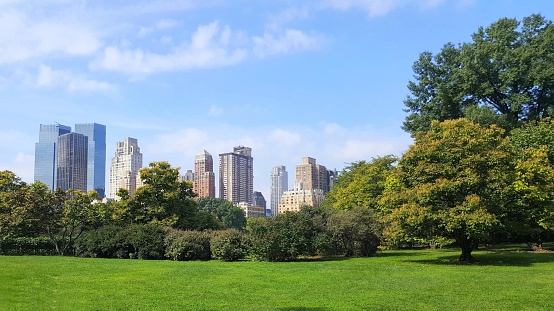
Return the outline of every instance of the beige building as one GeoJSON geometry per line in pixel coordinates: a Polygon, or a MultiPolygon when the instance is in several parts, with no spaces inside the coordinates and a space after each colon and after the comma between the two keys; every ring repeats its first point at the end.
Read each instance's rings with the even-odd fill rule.
{"type": "Polygon", "coordinates": [[[324,195],[322,189],[296,189],[290,190],[284,192],[278,207],[279,214],[290,211],[295,212],[299,211],[301,206],[306,205],[317,207],[322,203],[324,199],[324,195]]]}
{"type": "Polygon", "coordinates": [[[199,198],[206,197],[215,197],[215,175],[213,169],[213,159],[212,155],[205,150],[203,150],[195,156],[194,168],[194,172],[193,191],[197,194],[199,198]]]}
{"type": "Polygon", "coordinates": [[[241,202],[236,205],[239,207],[243,210],[246,218],[261,218],[265,217],[265,208],[261,206],[257,206],[250,204],[246,202],[241,202]]]}
{"type": "Polygon", "coordinates": [[[303,189],[321,189],[325,195],[325,193],[329,192],[329,174],[325,166],[316,164],[316,159],[308,157],[303,157],[301,165],[296,166],[295,181],[296,188],[303,189]]]}

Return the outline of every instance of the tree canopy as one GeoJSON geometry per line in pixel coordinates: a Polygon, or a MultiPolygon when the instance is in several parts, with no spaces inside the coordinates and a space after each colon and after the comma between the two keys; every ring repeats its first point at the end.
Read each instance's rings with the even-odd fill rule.
{"type": "Polygon", "coordinates": [[[423,52],[413,66],[415,81],[409,81],[408,88],[411,94],[404,101],[408,114],[402,128],[411,133],[428,130],[433,120],[441,121],[465,117],[477,123],[485,125],[495,123],[508,128],[517,127],[522,121],[535,120],[550,116],[554,113],[554,24],[540,15],[532,15],[521,20],[503,18],[485,28],[481,27],[472,36],[472,42],[455,45],[449,42],[435,55],[430,52],[423,52]]]}
{"type": "Polygon", "coordinates": [[[429,239],[443,237],[455,239],[462,249],[460,260],[468,261],[472,260],[471,251],[478,240],[486,237],[498,228],[507,229],[511,232],[524,231],[539,227],[541,220],[546,219],[552,211],[552,194],[551,182],[554,177],[554,172],[549,165],[545,149],[515,149],[509,139],[504,137],[504,130],[494,126],[484,128],[465,119],[459,119],[441,122],[433,121],[430,131],[415,133],[416,140],[399,162],[397,178],[399,184],[386,190],[385,197],[390,206],[390,226],[387,230],[389,239],[396,235],[411,236],[429,239]]]}

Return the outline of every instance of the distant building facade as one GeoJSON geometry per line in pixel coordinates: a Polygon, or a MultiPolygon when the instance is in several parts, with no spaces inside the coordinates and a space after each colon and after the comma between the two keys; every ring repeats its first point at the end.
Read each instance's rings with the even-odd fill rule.
{"type": "Polygon", "coordinates": [[[192,183],[194,182],[194,178],[195,174],[192,170],[187,170],[185,174],[180,176],[179,175],[179,180],[182,181],[188,181],[192,183]]]}
{"type": "Polygon", "coordinates": [[[253,160],[251,148],[242,146],[232,148],[234,152],[230,153],[219,154],[220,161],[219,166],[219,197],[235,203],[244,202],[251,204],[253,203],[253,160]]]}
{"type": "Polygon", "coordinates": [[[214,168],[212,155],[205,150],[203,150],[195,156],[194,168],[193,191],[197,194],[199,198],[206,197],[215,197],[216,193],[214,168]]]}
{"type": "Polygon", "coordinates": [[[253,194],[253,205],[255,206],[259,206],[264,208],[265,211],[266,207],[266,201],[262,193],[257,191],[254,191],[253,194]]]}
{"type": "Polygon", "coordinates": [[[246,218],[261,218],[265,217],[265,209],[261,206],[252,205],[252,204],[245,202],[241,202],[236,205],[242,209],[244,213],[246,218]]]}
{"type": "Polygon", "coordinates": [[[288,190],[283,193],[281,202],[278,208],[278,213],[284,213],[289,211],[294,212],[299,211],[301,206],[307,205],[311,206],[316,207],[320,206],[323,201],[325,197],[322,189],[295,189],[293,190],[288,190]]]}
{"type": "Polygon", "coordinates": [[[57,157],[57,188],[60,188],[65,191],[70,189],[79,190],[86,193],[87,191],[87,178],[88,156],[88,137],[82,134],[76,133],[69,133],[58,136],[57,157]]]}
{"type": "Polygon", "coordinates": [[[134,138],[126,137],[124,140],[116,143],[116,151],[111,163],[110,170],[110,185],[109,198],[118,200],[117,192],[121,189],[126,189],[129,193],[130,196],[134,196],[135,191],[141,184],[139,175],[139,171],[143,164],[143,156],[138,145],[138,141],[134,138]]]}
{"type": "Polygon", "coordinates": [[[322,190],[324,194],[329,192],[329,173],[325,166],[316,164],[316,159],[308,157],[304,157],[302,160],[302,164],[296,167],[295,177],[295,182],[299,189],[318,189],[322,190]]]}
{"type": "Polygon", "coordinates": [[[106,193],[105,179],[106,177],[106,126],[101,124],[93,123],[75,124],[75,133],[79,133],[88,137],[88,153],[87,176],[87,191],[95,190],[101,197],[105,197],[106,193]]]}
{"type": "Polygon", "coordinates": [[[58,140],[59,136],[71,132],[71,127],[59,124],[44,125],[40,123],[39,140],[35,145],[34,181],[39,181],[45,184],[52,191],[54,191],[57,185],[57,174],[58,140]]]}
{"type": "Polygon", "coordinates": [[[276,166],[272,168],[271,177],[270,201],[271,215],[278,215],[278,207],[282,196],[284,191],[288,190],[288,173],[285,166],[276,166]]]}

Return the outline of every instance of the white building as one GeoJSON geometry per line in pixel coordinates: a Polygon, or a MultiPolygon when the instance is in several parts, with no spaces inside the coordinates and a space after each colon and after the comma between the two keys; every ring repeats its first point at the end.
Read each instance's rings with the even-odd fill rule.
{"type": "Polygon", "coordinates": [[[133,196],[136,189],[140,182],[139,171],[142,167],[143,157],[138,146],[137,139],[128,137],[121,142],[117,142],[115,155],[112,159],[112,162],[110,168],[110,187],[109,198],[118,200],[120,198],[115,194],[122,188],[128,190],[130,196],[133,196]]]}
{"type": "Polygon", "coordinates": [[[288,173],[285,166],[276,166],[272,168],[271,177],[270,201],[271,215],[278,215],[278,207],[281,201],[282,196],[284,191],[288,190],[288,173]]]}

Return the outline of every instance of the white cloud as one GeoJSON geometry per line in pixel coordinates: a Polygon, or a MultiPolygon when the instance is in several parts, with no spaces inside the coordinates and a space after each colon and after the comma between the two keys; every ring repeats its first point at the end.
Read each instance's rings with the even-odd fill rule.
{"type": "Polygon", "coordinates": [[[341,10],[360,9],[366,11],[370,17],[386,16],[386,15],[395,9],[409,5],[413,5],[425,9],[433,8],[443,3],[445,0],[328,0],[325,6],[341,10]]]}
{"type": "Polygon", "coordinates": [[[61,55],[70,56],[77,56],[90,55],[100,48],[101,42],[97,34],[86,26],[72,21],[53,19],[36,20],[22,12],[11,9],[7,9],[0,13],[0,53],[0,64],[12,63],[47,56],[57,56],[61,55]]]}
{"type": "Polygon", "coordinates": [[[271,132],[270,137],[278,144],[284,145],[289,147],[300,144],[302,140],[302,139],[301,135],[299,133],[295,133],[278,128],[271,132]]]}
{"type": "MultiPolygon", "coordinates": [[[[26,154],[22,152],[17,152],[14,157],[11,158],[7,164],[0,164],[0,171],[9,170],[13,172],[24,181],[30,183],[34,182],[34,156],[26,154]]],[[[9,154],[12,156],[14,154],[9,154]]]]}
{"type": "Polygon", "coordinates": [[[38,87],[63,87],[70,91],[75,92],[86,91],[84,92],[101,91],[109,91],[115,89],[114,85],[109,83],[88,79],[80,75],[74,74],[69,71],[55,70],[50,67],[45,65],[41,65],[36,79],[35,84],[38,87]]]}
{"type": "Polygon", "coordinates": [[[309,10],[306,8],[289,8],[281,12],[270,17],[268,22],[266,26],[267,27],[272,30],[280,30],[283,26],[295,21],[305,19],[309,16],[309,10]]]}
{"type": "Polygon", "coordinates": [[[277,54],[283,54],[291,52],[313,49],[317,48],[322,44],[323,40],[321,37],[315,36],[311,36],[299,30],[292,29],[288,29],[281,33],[276,35],[267,33],[260,37],[253,37],[254,46],[253,51],[256,56],[260,57],[264,57],[277,54]]]}
{"type": "Polygon", "coordinates": [[[222,107],[216,105],[212,105],[209,110],[208,113],[210,116],[217,117],[222,115],[224,111],[222,107]]]}
{"type": "Polygon", "coordinates": [[[180,47],[166,54],[158,54],[138,49],[133,50],[127,49],[121,49],[117,47],[111,46],[105,48],[102,56],[91,63],[90,68],[123,72],[128,74],[143,75],[158,72],[164,72],[184,70],[194,68],[217,67],[235,64],[243,60],[246,56],[246,51],[239,48],[230,48],[225,45],[226,36],[228,36],[224,28],[223,32],[216,21],[211,24],[200,26],[193,35],[189,44],[184,44],[180,47]]]}

